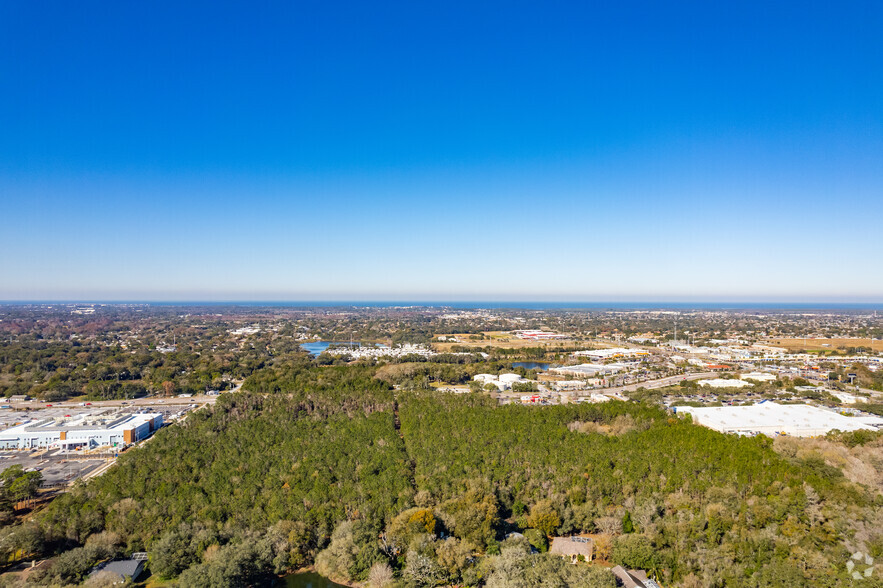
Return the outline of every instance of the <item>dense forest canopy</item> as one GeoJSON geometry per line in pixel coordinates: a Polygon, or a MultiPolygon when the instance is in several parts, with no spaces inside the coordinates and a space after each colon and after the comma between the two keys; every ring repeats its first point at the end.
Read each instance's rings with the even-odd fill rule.
{"type": "MultiPolygon", "coordinates": [[[[265,309],[237,315],[229,309],[208,309],[190,315],[168,307],[139,316],[140,309],[99,309],[92,320],[19,309],[0,320],[0,394],[27,393],[46,399],[82,396],[95,399],[240,387],[126,453],[103,475],[73,488],[24,520],[12,517],[13,503],[36,494],[39,476],[10,468],[0,478],[0,547],[8,562],[46,557],[50,563],[31,573],[27,583],[62,586],[83,583],[96,563],[136,551],[147,551],[153,578],[182,586],[266,585],[283,573],[308,566],[338,580],[374,586],[615,586],[609,567],[615,564],[645,570],[667,586],[698,587],[825,586],[881,586],[882,573],[854,582],[846,565],[855,551],[883,560],[883,434],[872,432],[837,434],[814,440],[727,436],[693,424],[659,406],[663,393],[698,394],[695,382],[629,393],[632,401],[546,406],[502,405],[473,382],[474,375],[514,372],[534,379],[536,372],[511,364],[518,359],[560,360],[598,329],[623,334],[665,330],[666,315],[515,311],[480,316],[484,328],[561,328],[575,331],[573,342],[545,346],[490,346],[475,320],[426,310],[298,310],[297,315],[265,309]],[[339,340],[353,333],[389,343],[427,340],[438,333],[467,333],[473,346],[453,346],[436,355],[352,361],[347,356],[310,356],[299,350],[299,340],[339,340]],[[596,561],[572,565],[547,553],[554,536],[591,535],[596,561]],[[438,391],[458,384],[463,395],[438,391]]],[[[681,323],[710,337],[740,330],[751,337],[761,323],[769,332],[798,333],[800,321],[789,316],[697,313],[681,323]]],[[[831,371],[855,373],[864,386],[880,385],[881,372],[838,364],[831,371]]],[[[801,381],[759,383],[753,395],[778,397],[801,381]]],[[[845,316],[833,323],[866,333],[869,325],[845,316]]],[[[868,394],[867,412],[883,413],[868,394]]],[[[0,574],[0,586],[20,584],[0,574]]],[[[808,320],[821,330],[828,318],[808,320]]]]}
{"type": "MultiPolygon", "coordinates": [[[[763,586],[782,579],[813,586],[838,585],[845,578],[843,564],[856,540],[848,524],[871,526],[880,512],[880,496],[850,482],[837,470],[811,459],[780,457],[768,439],[730,437],[691,424],[648,405],[618,402],[549,407],[495,406],[486,396],[393,391],[380,380],[363,391],[343,374],[346,368],[321,368],[332,388],[318,386],[267,395],[248,393],[223,396],[213,408],[197,412],[182,425],[165,429],[142,447],[122,456],[116,467],[56,500],[28,524],[7,528],[5,546],[29,539],[35,551],[61,552],[54,565],[35,577],[45,583],[80,582],[96,560],[135,550],[148,550],[153,573],[181,580],[182,585],[212,585],[212,581],[263,582],[273,574],[311,564],[344,580],[366,580],[386,569],[407,585],[437,585],[456,582],[494,585],[504,574],[528,574],[520,559],[538,546],[544,551],[551,536],[590,532],[599,538],[608,561],[648,570],[671,585],[763,586]],[[230,554],[223,571],[214,553],[230,554]],[[528,539],[505,539],[514,530],[528,539]]],[[[611,585],[601,566],[573,572],[587,585],[611,585]]],[[[866,532],[861,547],[879,554],[883,540],[881,532],[866,532]]],[[[549,559],[550,575],[569,574],[549,559]]]]}

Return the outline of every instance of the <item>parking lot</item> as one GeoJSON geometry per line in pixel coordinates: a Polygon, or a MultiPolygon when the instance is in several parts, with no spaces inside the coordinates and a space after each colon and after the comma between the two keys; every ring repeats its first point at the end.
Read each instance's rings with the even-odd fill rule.
{"type": "Polygon", "coordinates": [[[78,453],[74,455],[61,453],[57,450],[46,452],[45,450],[33,451],[0,451],[0,471],[14,465],[20,465],[26,470],[35,469],[43,475],[43,486],[52,486],[67,483],[87,475],[108,462],[107,458],[88,459],[89,456],[78,453]]]}
{"type": "MultiPolygon", "coordinates": [[[[0,472],[13,465],[21,465],[25,470],[34,469],[42,473],[45,487],[68,483],[91,473],[112,461],[117,449],[105,447],[86,452],[82,451],[62,451],[56,448],[31,450],[0,450],[0,472]]],[[[0,431],[27,421],[54,418],[74,417],[84,414],[112,413],[116,411],[155,412],[163,414],[163,423],[169,424],[182,417],[200,405],[189,403],[156,403],[149,405],[109,406],[83,406],[65,405],[48,407],[41,403],[24,408],[0,409],[0,431]]]]}

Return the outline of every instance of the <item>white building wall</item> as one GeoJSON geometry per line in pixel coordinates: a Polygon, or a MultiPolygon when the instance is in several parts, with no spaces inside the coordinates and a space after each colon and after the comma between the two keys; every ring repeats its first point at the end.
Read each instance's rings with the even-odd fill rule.
{"type": "MultiPolygon", "coordinates": [[[[51,421],[30,421],[0,432],[0,449],[23,449],[42,448],[61,445],[82,445],[90,447],[119,444],[124,444],[124,431],[134,429],[134,439],[138,441],[147,438],[154,431],[160,428],[163,422],[161,413],[153,414],[135,414],[119,422],[116,426],[105,428],[101,426],[77,429],[75,424],[68,428],[53,426],[47,430],[41,430],[40,426],[51,423],[51,421]],[[155,423],[152,432],[150,422],[152,418],[155,423]],[[65,440],[61,439],[61,433],[65,433],[65,440]]],[[[83,423],[81,419],[73,423],[83,423]]]]}

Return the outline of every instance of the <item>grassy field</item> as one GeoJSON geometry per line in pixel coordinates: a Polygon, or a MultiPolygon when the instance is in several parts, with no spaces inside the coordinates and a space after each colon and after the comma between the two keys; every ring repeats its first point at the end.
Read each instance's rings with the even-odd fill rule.
{"type": "Polygon", "coordinates": [[[883,340],[879,340],[852,338],[833,338],[829,339],[825,338],[777,338],[764,341],[763,344],[778,346],[786,348],[790,351],[800,350],[815,351],[837,351],[839,347],[869,347],[876,351],[883,351],[883,340]]]}

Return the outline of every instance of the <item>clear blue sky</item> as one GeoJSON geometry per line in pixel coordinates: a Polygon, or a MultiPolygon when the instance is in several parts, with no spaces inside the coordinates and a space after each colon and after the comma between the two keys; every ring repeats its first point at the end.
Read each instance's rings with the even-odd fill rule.
{"type": "Polygon", "coordinates": [[[882,301],[883,292],[883,3],[879,2],[318,2],[48,2],[29,0],[0,5],[0,299],[430,300],[693,300],[882,301]]]}

